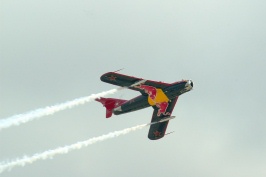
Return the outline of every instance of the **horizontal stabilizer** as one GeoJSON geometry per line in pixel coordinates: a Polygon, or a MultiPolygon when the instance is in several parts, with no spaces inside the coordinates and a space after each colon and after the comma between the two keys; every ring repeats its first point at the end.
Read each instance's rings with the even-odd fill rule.
{"type": "Polygon", "coordinates": [[[95,99],[97,101],[103,104],[104,107],[106,107],[106,118],[110,118],[112,115],[114,107],[115,108],[120,106],[128,100],[117,99],[111,98],[101,98],[103,97],[95,99]]]}

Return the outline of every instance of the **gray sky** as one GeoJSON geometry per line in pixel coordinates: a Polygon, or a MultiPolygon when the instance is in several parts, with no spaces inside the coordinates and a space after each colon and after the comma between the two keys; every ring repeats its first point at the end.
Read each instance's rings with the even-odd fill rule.
{"type": "MultiPolygon", "coordinates": [[[[173,112],[177,118],[171,121],[167,130],[176,132],[158,141],[151,141],[147,139],[148,128],[114,139],[99,143],[65,155],[57,156],[52,160],[39,161],[24,167],[18,167],[9,172],[3,172],[2,177],[27,177],[31,176],[46,177],[50,176],[79,177],[95,176],[100,177],[148,177],[171,177],[175,176],[190,177],[222,177],[251,176],[262,177],[266,176],[266,118],[265,102],[266,48],[266,0],[220,0],[184,1],[138,0],[130,1],[120,0],[110,1],[80,0],[76,1],[28,0],[0,0],[0,26],[0,119],[42,107],[111,89],[116,87],[100,81],[99,77],[106,72],[125,68],[121,73],[158,81],[173,82],[183,79],[192,79],[194,83],[194,90],[181,96],[173,112]]],[[[96,101],[51,116],[16,127],[0,131],[0,161],[16,158],[84,140],[113,131],[149,122],[152,115],[152,107],[140,111],[113,117],[106,121],[104,108],[96,101]]],[[[127,99],[137,96],[138,92],[125,90],[111,97],[127,99]]]]}

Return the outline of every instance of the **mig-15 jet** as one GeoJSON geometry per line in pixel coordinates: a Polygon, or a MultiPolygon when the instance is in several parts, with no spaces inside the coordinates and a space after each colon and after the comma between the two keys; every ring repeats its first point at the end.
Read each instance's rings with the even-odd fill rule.
{"type": "Polygon", "coordinates": [[[110,98],[97,98],[96,101],[101,102],[106,109],[106,118],[110,118],[113,114],[118,115],[138,110],[152,106],[154,110],[152,117],[151,122],[158,122],[150,125],[150,129],[148,134],[148,138],[152,140],[156,140],[164,137],[168,124],[170,119],[175,118],[171,114],[180,95],[189,91],[193,89],[193,84],[192,80],[184,80],[172,83],[167,83],[154,81],[150,80],[146,80],[139,78],[125,75],[114,72],[109,72],[102,75],[100,79],[104,82],[123,87],[126,87],[132,90],[138,91],[142,94],[130,100],[126,100],[110,98]]]}

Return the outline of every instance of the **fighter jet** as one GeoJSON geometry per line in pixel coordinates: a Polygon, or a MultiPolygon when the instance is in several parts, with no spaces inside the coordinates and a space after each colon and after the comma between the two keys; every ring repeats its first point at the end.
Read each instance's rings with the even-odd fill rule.
{"type": "Polygon", "coordinates": [[[157,140],[165,136],[166,129],[170,119],[175,118],[171,115],[179,96],[193,89],[193,84],[192,80],[184,80],[172,83],[168,83],[153,81],[125,75],[115,72],[109,72],[104,74],[100,77],[101,81],[115,85],[128,88],[132,90],[138,91],[142,94],[130,100],[126,100],[111,98],[97,98],[96,101],[101,102],[106,109],[106,118],[110,118],[113,114],[118,115],[123,114],[142,109],[152,106],[154,110],[151,121],[152,123],[147,137],[151,140],[157,140]]]}

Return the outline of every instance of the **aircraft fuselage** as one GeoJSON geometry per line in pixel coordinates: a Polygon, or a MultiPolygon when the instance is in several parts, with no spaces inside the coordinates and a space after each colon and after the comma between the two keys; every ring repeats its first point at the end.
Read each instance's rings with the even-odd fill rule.
{"type": "Polygon", "coordinates": [[[142,89],[145,94],[138,96],[124,103],[118,107],[116,107],[113,111],[114,115],[118,115],[142,109],[152,106],[158,106],[158,104],[163,104],[168,102],[186,92],[190,91],[193,87],[193,82],[190,80],[182,80],[184,81],[176,82],[163,89],[158,89],[154,87],[142,85],[138,86],[135,86],[141,89],[142,89]]]}

